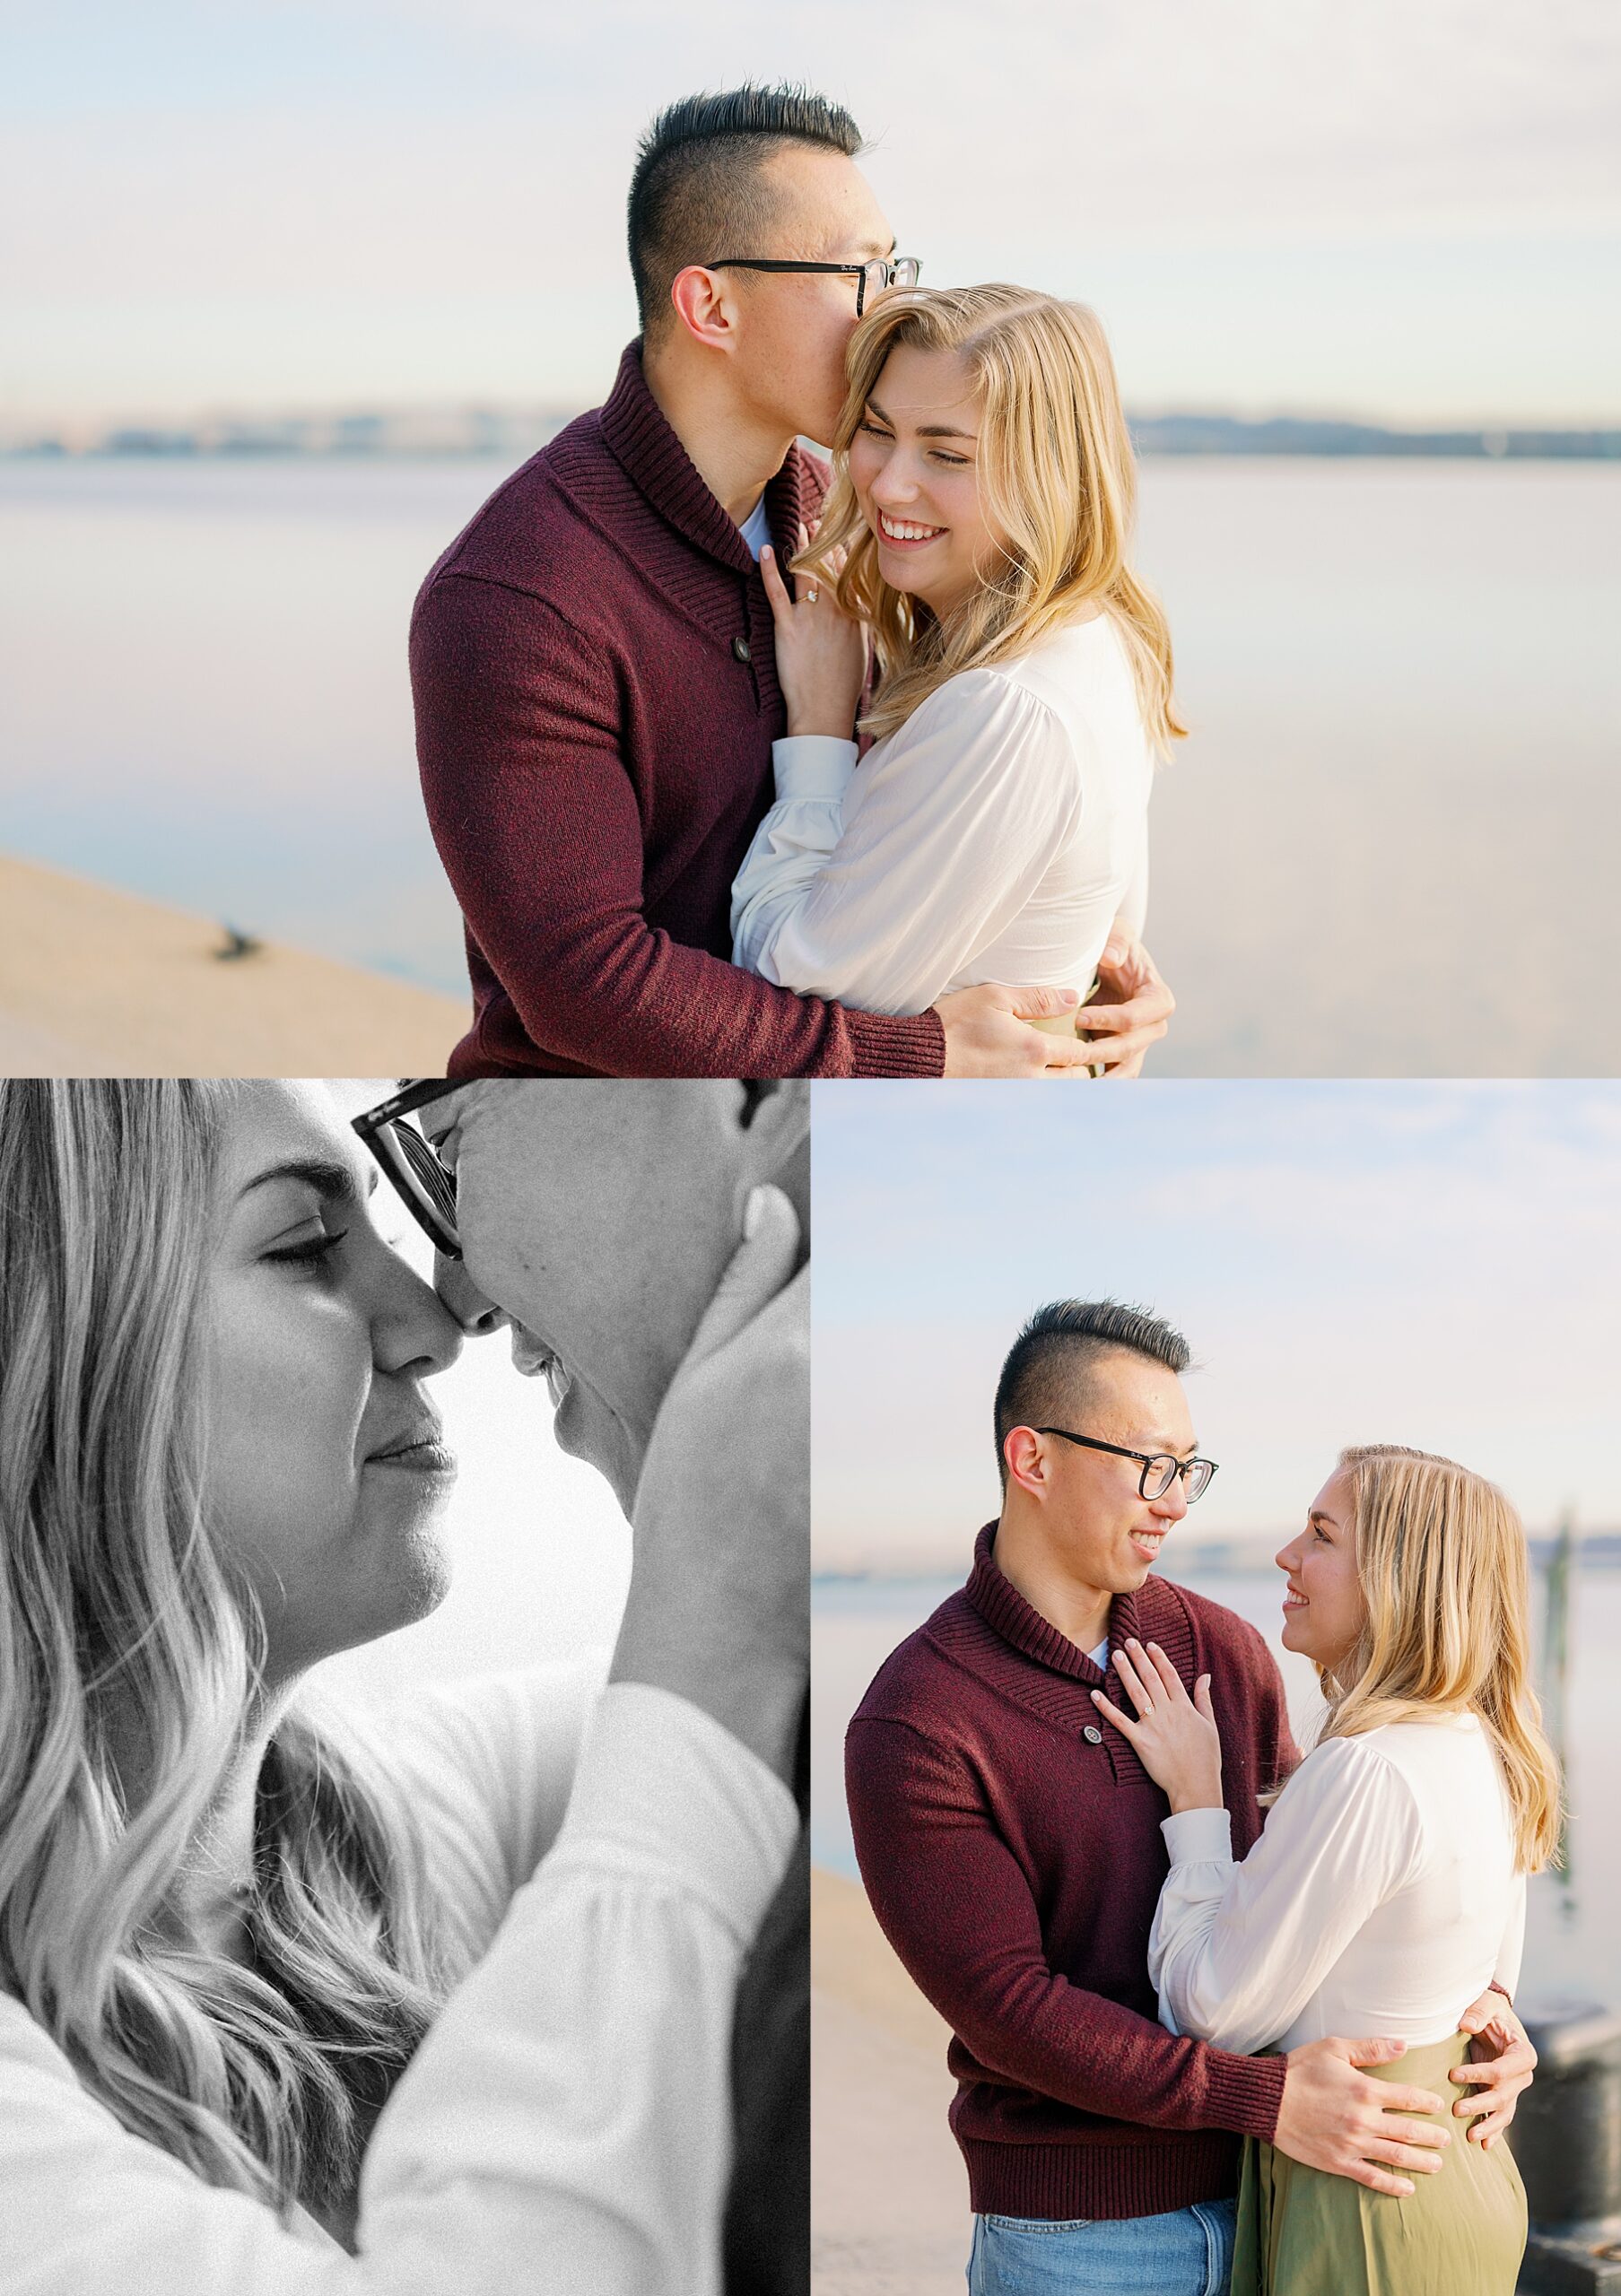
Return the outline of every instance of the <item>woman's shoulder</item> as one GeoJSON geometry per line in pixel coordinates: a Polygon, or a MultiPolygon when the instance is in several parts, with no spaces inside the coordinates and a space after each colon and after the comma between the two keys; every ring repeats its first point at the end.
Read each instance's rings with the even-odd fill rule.
{"type": "Polygon", "coordinates": [[[1367,1732],[1356,1743],[1371,1744],[1378,1755],[1417,1788],[1436,1781],[1450,1784],[1472,1774],[1495,1775],[1495,1759],[1489,1739],[1477,1715],[1470,1711],[1447,1711],[1390,1721],[1367,1732]]]}
{"type": "Polygon", "coordinates": [[[946,678],[920,701],[898,732],[916,737],[946,731],[960,738],[964,728],[981,728],[1000,737],[1015,729],[1033,736],[1064,736],[1062,718],[1050,695],[1040,690],[1040,681],[1026,674],[1024,657],[963,668],[946,678]]]}
{"type": "Polygon", "coordinates": [[[1031,739],[1042,740],[1067,755],[1092,754],[1101,740],[1115,746],[1122,736],[1141,731],[1135,679],[1111,618],[1101,615],[1059,624],[1015,653],[956,674],[931,694],[913,716],[919,718],[933,704],[959,719],[1000,718],[1007,725],[1020,724],[1031,739]]]}
{"type": "Polygon", "coordinates": [[[1459,1780],[1476,1771],[1490,1772],[1490,1746],[1474,1715],[1448,1715],[1390,1721],[1364,1731],[1327,1736],[1308,1752],[1295,1775],[1322,1792],[1375,1792],[1394,1805],[1407,1805],[1426,1802],[1432,1788],[1451,1791],[1459,1780]]]}

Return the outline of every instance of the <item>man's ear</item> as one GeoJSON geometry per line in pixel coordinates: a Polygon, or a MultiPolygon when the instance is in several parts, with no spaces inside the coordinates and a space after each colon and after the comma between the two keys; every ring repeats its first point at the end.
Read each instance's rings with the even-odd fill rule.
{"type": "Polygon", "coordinates": [[[699,265],[689,265],[679,273],[672,283],[670,299],[679,331],[706,348],[731,352],[736,342],[736,319],[727,274],[709,271],[699,265]]]}
{"type": "Polygon", "coordinates": [[[1010,1482],[1035,1499],[1045,1499],[1048,1486],[1047,1455],[1043,1439],[1029,1426],[1020,1425],[1010,1430],[1003,1443],[1003,1456],[1010,1482]]]}

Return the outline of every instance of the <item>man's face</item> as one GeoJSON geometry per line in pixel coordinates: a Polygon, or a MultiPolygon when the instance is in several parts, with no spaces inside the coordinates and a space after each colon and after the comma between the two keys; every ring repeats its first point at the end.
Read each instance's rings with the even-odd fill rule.
{"type": "MultiPolygon", "coordinates": [[[[1176,1478],[1164,1496],[1150,1500],[1138,1495],[1141,1466],[1137,1461],[1048,1439],[1050,1496],[1044,1518],[1058,1561],[1075,1583],[1112,1594],[1133,1591],[1144,1582],[1166,1535],[1188,1511],[1182,1482],[1176,1478]]],[[[1145,1453],[1168,1453],[1181,1459],[1192,1457],[1198,1448],[1186,1398],[1178,1378],[1163,1367],[1123,1351],[1097,1358],[1076,1386],[1070,1415],[1053,1421],[1072,1431],[1145,1453]]]]}
{"type": "MultiPolygon", "coordinates": [[[[737,298],[740,318],[734,380],[756,413],[780,429],[824,444],[832,438],[846,390],[844,352],[856,322],[857,279],[826,274],[769,274],[739,271],[722,274],[737,298]]],[[[790,144],[767,162],[765,171],[780,207],[766,246],[715,249],[715,255],[858,264],[893,252],[894,236],[860,169],[839,152],[790,144]]]]}
{"type": "MultiPolygon", "coordinates": [[[[795,1196],[809,1098],[804,1086],[786,1086],[763,1099],[745,1129],[744,1088],[732,1082],[553,1081],[473,1083],[423,1109],[422,1128],[456,1174],[462,1263],[440,1263],[440,1296],[469,1328],[490,1301],[512,1321],[516,1366],[546,1377],[555,1403],[558,1443],[603,1471],[628,1512],[658,1407],[740,1238],[745,1199],[755,1183],[771,1178],[795,1196]]],[[[801,1189],[796,1206],[804,1225],[808,1209],[801,1189]]]]}

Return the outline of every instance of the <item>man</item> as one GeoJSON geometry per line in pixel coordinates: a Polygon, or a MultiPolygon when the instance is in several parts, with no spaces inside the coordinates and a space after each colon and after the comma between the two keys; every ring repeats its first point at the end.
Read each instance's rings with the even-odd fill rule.
{"type": "MultiPolygon", "coordinates": [[[[440,1257],[440,1294],[467,1331],[490,1333],[510,1323],[519,1368],[548,1379],[560,1445],[601,1469],[633,1524],[634,1567],[610,1682],[652,1686],[696,1705],[793,1791],[799,1831],[788,1872],[741,1973],[732,2041],[736,2160],[723,2224],[717,2193],[706,2236],[731,2296],[800,2296],[808,2278],[808,1861],[803,1824],[807,1798],[807,1087],[713,1082],[486,1083],[438,1091],[418,1118],[449,1182],[458,1257],[440,1257]],[[685,1388],[682,1445],[674,1454],[668,1397],[685,1388]],[[745,1383],[725,1364],[728,1344],[752,1351],[745,1383]],[[693,1414],[691,1390],[709,1381],[708,1412],[693,1414]]],[[[602,2289],[619,2284],[599,2257],[588,2277],[602,2289]]],[[[657,2286],[657,2259],[632,2260],[642,2283],[657,2286]]],[[[601,2077],[583,2046],[580,2064],[589,2090],[601,2077]]]]}
{"type": "Polygon", "coordinates": [[[673,104],[645,137],[631,187],[628,239],[641,323],[606,404],[573,423],[501,488],[428,575],[413,618],[411,657],[423,784],[432,831],[466,918],[475,1022],[449,1060],[453,1077],[524,1074],[728,1076],[1030,1074],[1101,1063],[1134,1074],[1173,1004],[1144,949],[1121,928],[1111,939],[1087,1025],[1102,1042],[1042,1034],[1025,1021],[1074,1008],[1074,992],[987,986],[946,996],[921,1016],[874,1015],[783,990],[728,964],[730,883],[771,796],[771,742],[787,730],[758,553],[768,541],[783,560],[819,515],[827,473],[794,441],[830,437],[843,393],[843,352],[861,300],[887,277],[894,238],[854,159],[861,139],[848,113],[803,91],[748,89],[673,104]]]}
{"type": "MultiPolygon", "coordinates": [[[[1402,2053],[1390,2040],[1325,2039],[1280,2057],[1241,2057],[1163,2029],[1146,1969],[1148,1934],[1167,1862],[1158,1826],[1166,1805],[1123,1736],[1101,1728],[1089,1695],[1126,1639],[1156,1640],[1187,1682],[1213,1675],[1235,1857],[1245,1855],[1263,1822],[1257,1799],[1296,1762],[1277,1670],[1259,1634],[1217,1605],[1148,1575],[1162,1545],[1214,1470],[1198,1456],[1181,1378],[1188,1344],[1163,1320],[1116,1303],[1059,1302],[1036,1312],[1008,1353],[995,1401],[1003,1511],[980,1535],[968,1585],[886,1661],[850,1725],[848,1792],[858,1857],[875,1912],[911,1976],[954,2027],[949,2062],[960,2083],[952,2118],[978,2216],[1031,2222],[1067,2289],[1111,2289],[1126,2254],[1169,2296],[1226,2284],[1210,2259],[1231,2253],[1240,2135],[1264,2137],[1294,2158],[1390,2194],[1438,2166],[1444,2127],[1388,2116],[1441,2109],[1441,2100],[1364,2074],[1402,2053]],[[1070,2256],[1054,2236],[1074,2220],[1087,2220],[1088,2246],[1070,2256]]],[[[1535,2058],[1505,1998],[1492,1991],[1461,2020],[1495,2055],[1451,2076],[1477,2085],[1486,2109],[1472,2137],[1505,2126],[1535,2058]]],[[[998,2296],[1001,2284],[982,2230],[975,2240],[974,2296],[998,2296]]]]}

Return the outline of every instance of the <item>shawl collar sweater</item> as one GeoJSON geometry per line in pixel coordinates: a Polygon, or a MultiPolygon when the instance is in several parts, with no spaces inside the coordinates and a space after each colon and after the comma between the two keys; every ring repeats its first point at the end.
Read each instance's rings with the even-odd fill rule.
{"type": "MultiPolygon", "coordinates": [[[[464,914],[475,1019],[449,1064],[452,1077],[519,1074],[733,1076],[938,1074],[945,1048],[938,1017],[874,1015],[781,989],[728,963],[730,884],[772,794],[771,743],[786,732],[769,600],[742,534],[704,483],[649,389],[633,343],[606,404],[571,424],[499,489],[429,573],[412,617],[411,663],[422,783],[435,841],[464,914]]],[[[774,545],[784,560],[821,509],[826,472],[796,446],[765,491],[774,545]]]]}
{"type": "MultiPolygon", "coordinates": [[[[1237,2057],[1163,2029],[1146,1966],[1150,1926],[1169,1863],[1159,1826],[1169,1806],[1126,1739],[1091,1704],[1101,1669],[1031,1606],[995,1565],[993,1524],[980,1533],[970,1580],[885,1662],[850,1724],[846,1781],[858,1858],[873,1910],[905,1967],[954,2030],[947,2061],[959,2083],[951,2116],[977,2212],[1057,2221],[1146,2216],[1229,2196],[1236,2190],[1240,2135],[1272,2137],[1285,2072],[1281,2058],[1237,2057]]],[[[1155,1578],[1111,1605],[1109,1655],[1130,1636],[1159,1641],[1190,1690],[1198,1672],[1211,1673],[1235,1857],[1242,1857],[1261,1831],[1256,1796],[1296,1762],[1277,1669],[1259,1634],[1231,1613],[1181,1587],[1155,1578]]]]}

